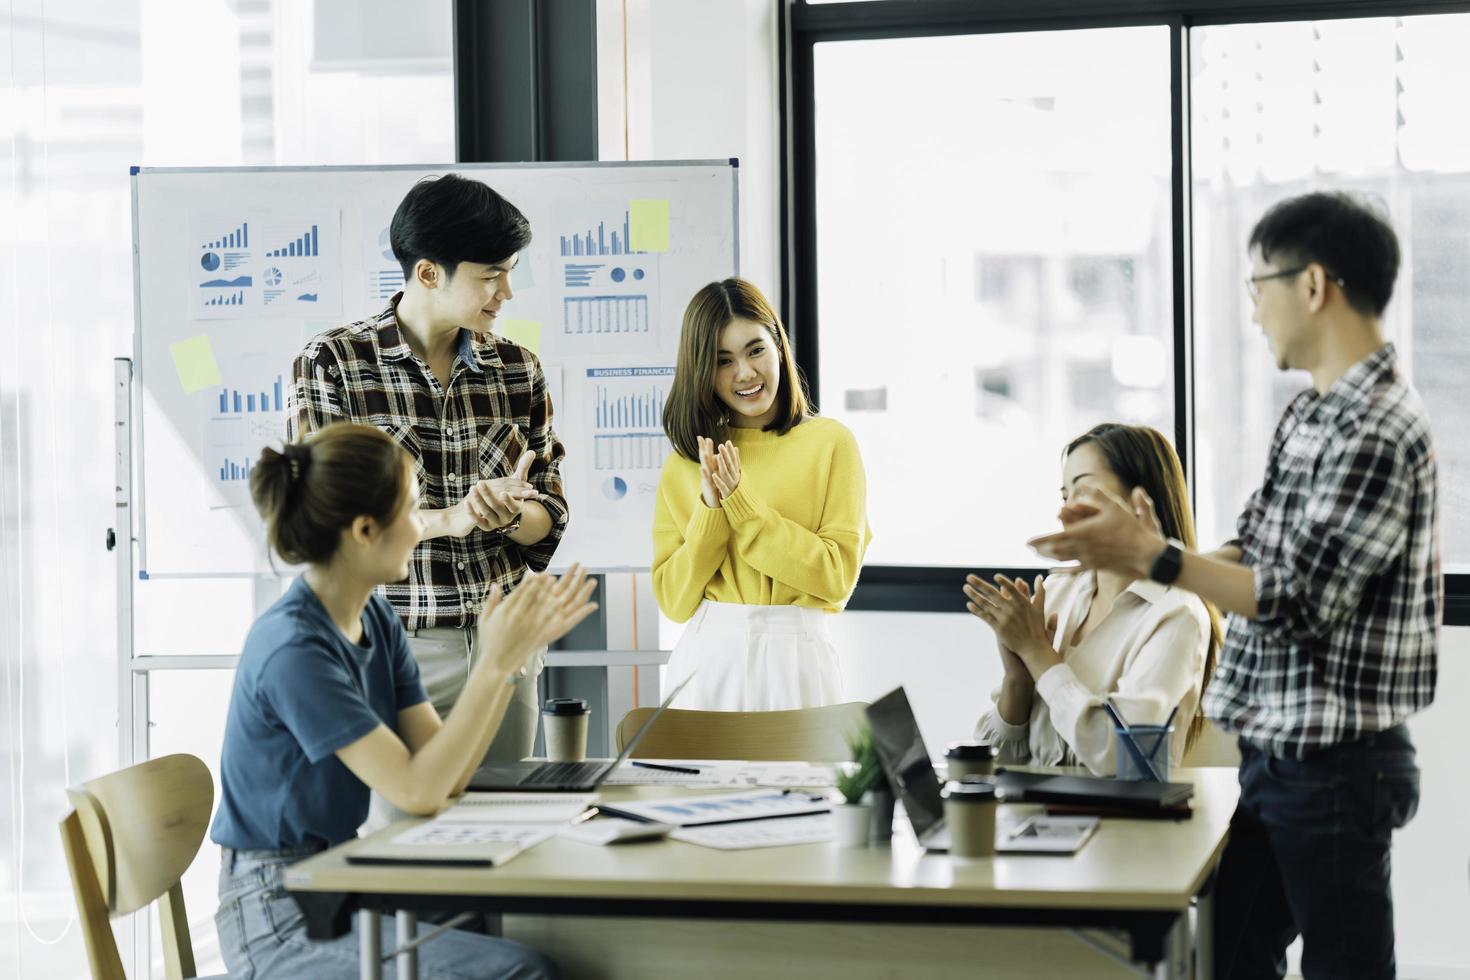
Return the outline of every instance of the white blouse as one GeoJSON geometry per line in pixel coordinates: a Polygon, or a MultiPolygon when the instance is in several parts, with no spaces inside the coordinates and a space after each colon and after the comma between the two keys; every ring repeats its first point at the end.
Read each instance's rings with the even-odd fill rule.
{"type": "Polygon", "coordinates": [[[1107,616],[1075,647],[1070,640],[1086,619],[1096,590],[1096,573],[1069,570],[1050,574],[1045,581],[1047,615],[1057,614],[1056,649],[1064,661],[1038,677],[1029,722],[1012,726],[1000,717],[997,705],[1001,690],[993,691],[991,707],[978,723],[975,736],[998,747],[997,761],[1010,764],[1085,765],[1096,775],[1112,775],[1115,771],[1113,725],[1101,703],[1108,695],[1129,724],[1161,724],[1177,703],[1170,749],[1171,765],[1181,764],[1187,730],[1199,707],[1211,626],[1204,603],[1194,594],[1146,580],[1136,581],[1117,597],[1107,616]]]}

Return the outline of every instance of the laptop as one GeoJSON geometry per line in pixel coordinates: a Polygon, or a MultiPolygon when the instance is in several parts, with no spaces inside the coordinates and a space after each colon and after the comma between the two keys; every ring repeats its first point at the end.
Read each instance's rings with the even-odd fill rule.
{"type": "Polygon", "coordinates": [[[467,788],[472,791],[530,790],[553,792],[585,792],[594,789],[612,772],[626,760],[642,738],[662,713],[693,677],[692,673],[673,689],[627,743],[617,757],[611,760],[589,760],[581,762],[537,762],[533,761],[494,763],[483,766],[472,776],[467,788]]]}
{"type": "MultiPolygon", "coordinates": [[[[941,787],[904,689],[898,688],[866,707],[866,712],[881,764],[895,798],[901,800],[920,845],[931,851],[948,851],[951,837],[944,820],[941,787]]],[[[1097,828],[1097,816],[1065,817],[1048,816],[1029,819],[1008,834],[997,838],[997,853],[1040,853],[1071,854],[1080,848],[1097,828]]],[[[1015,801],[1019,796],[1001,777],[1015,775],[1036,786],[1062,779],[1064,788],[1081,784],[1090,791],[1099,792],[1093,784],[1115,782],[1084,777],[1058,777],[1045,774],[1003,773],[994,779],[1001,800],[1015,801]]],[[[1193,787],[1186,784],[1161,784],[1179,786],[1192,793],[1193,787]]]]}

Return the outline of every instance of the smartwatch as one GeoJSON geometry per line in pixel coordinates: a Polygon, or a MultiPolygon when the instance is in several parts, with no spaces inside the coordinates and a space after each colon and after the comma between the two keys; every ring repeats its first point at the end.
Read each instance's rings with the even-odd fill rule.
{"type": "Polygon", "coordinates": [[[1176,539],[1169,539],[1164,550],[1154,560],[1149,571],[1149,578],[1154,581],[1166,585],[1172,584],[1180,574],[1182,567],[1182,557],[1184,545],[1176,539]]]}

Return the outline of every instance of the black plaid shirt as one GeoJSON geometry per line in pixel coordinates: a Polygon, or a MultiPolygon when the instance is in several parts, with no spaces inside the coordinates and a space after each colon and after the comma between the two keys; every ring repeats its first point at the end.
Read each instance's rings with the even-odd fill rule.
{"type": "Polygon", "coordinates": [[[1276,429],[1263,485],[1251,497],[1237,525],[1244,564],[1255,568],[1256,619],[1232,616],[1217,672],[1202,701],[1207,715],[1266,753],[1296,758],[1394,726],[1432,702],[1436,683],[1438,635],[1443,605],[1438,533],[1436,460],[1425,412],[1416,393],[1400,376],[1391,343],[1353,366],[1320,397],[1313,388],[1294,398],[1276,429]]]}
{"type": "Polygon", "coordinates": [[[319,334],[306,345],[294,364],[287,437],[293,439],[342,419],[373,425],[387,432],[415,458],[423,508],[442,509],[458,503],[478,480],[511,476],[517,459],[528,448],[538,454],[529,476],[553,522],[549,535],[533,546],[521,546],[497,532],[472,531],[464,538],[441,537],[422,542],[414,551],[407,581],[379,587],[409,629],[468,626],[490,585],[512,588],[527,569],[545,570],[564,532],[568,513],[559,468],[565,452],[552,427],[552,407],[540,363],[533,353],[499,338],[479,340],[464,330],[446,391],[406,343],[395,319],[399,293],[379,316],[319,334]]]}

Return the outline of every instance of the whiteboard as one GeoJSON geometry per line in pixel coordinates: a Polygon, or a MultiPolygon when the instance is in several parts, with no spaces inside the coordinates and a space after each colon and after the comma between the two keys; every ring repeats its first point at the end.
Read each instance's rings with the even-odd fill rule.
{"type": "Polygon", "coordinates": [[[683,308],[700,286],[738,273],[738,162],[730,161],[215,169],[140,168],[133,171],[136,459],[140,577],[252,575],[271,571],[260,520],[249,500],[248,471],[264,445],[283,439],[293,360],[312,335],[381,312],[404,278],[388,246],[387,227],[402,196],[421,176],[454,172],[489,183],[528,217],[534,237],[511,278],[515,296],[503,308],[495,330],[539,351],[553,403],[555,429],[567,449],[561,468],[572,517],[552,567],[579,561],[598,571],[646,569],[651,562],[651,523],[659,469],[671,448],[661,429],[661,402],[672,379],[683,308]]]}

